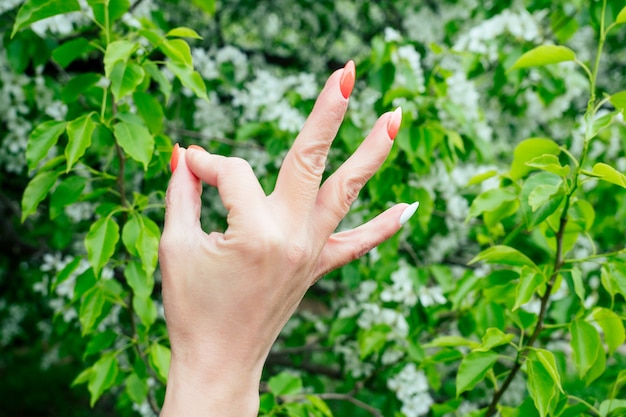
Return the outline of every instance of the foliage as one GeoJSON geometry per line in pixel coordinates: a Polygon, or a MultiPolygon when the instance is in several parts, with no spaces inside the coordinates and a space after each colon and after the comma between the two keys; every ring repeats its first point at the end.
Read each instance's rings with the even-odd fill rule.
{"type": "MultiPolygon", "coordinates": [[[[0,50],[0,167],[3,232],[0,243],[12,249],[0,256],[0,345],[3,351],[0,367],[15,372],[10,363],[41,355],[41,371],[70,366],[74,388],[99,413],[154,416],[162,403],[170,354],[161,303],[157,253],[171,145],[198,143],[212,152],[246,157],[270,193],[281,160],[310,109],[324,77],[351,57],[357,60],[358,83],[327,164],[330,173],[354,150],[380,113],[402,105],[403,123],[388,161],[365,188],[341,228],[356,226],[396,201],[421,201],[418,215],[399,234],[363,258],[329,275],[312,289],[270,353],[261,390],[261,416],[506,416],[615,416],[624,414],[626,386],[626,260],[624,247],[626,195],[624,49],[626,6],[622,1],[504,1],[491,6],[474,0],[415,3],[407,0],[377,5],[366,1],[221,2],[148,0],[20,0],[0,4],[0,30],[4,49],[0,50]]],[[[204,228],[223,230],[226,215],[214,190],[205,190],[204,228]]],[[[26,405],[9,403],[7,413],[19,411],[26,405]]]]}

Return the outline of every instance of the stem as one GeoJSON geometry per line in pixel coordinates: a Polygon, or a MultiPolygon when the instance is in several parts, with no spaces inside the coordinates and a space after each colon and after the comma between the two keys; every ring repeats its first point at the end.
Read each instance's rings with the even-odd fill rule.
{"type": "MultiPolygon", "coordinates": [[[[604,28],[606,7],[607,0],[603,0],[601,23],[601,31],[595,63],[590,78],[590,95],[585,116],[585,120],[587,124],[582,153],[576,167],[573,177],[573,188],[568,192],[560,219],[558,230],[555,235],[556,245],[556,251],[552,271],[544,293],[540,301],[540,310],[537,323],[530,337],[522,349],[518,350],[518,356],[515,364],[500,388],[495,391],[493,398],[486,411],[485,417],[492,417],[496,412],[499,401],[521,368],[529,348],[534,346],[544,326],[544,322],[552,292],[557,278],[562,268],[567,263],[563,259],[563,240],[568,220],[568,211],[572,200],[580,184],[580,178],[587,155],[589,143],[592,138],[591,131],[591,122],[598,108],[595,104],[596,98],[596,82],[603,48],[606,36],[604,28]]],[[[583,63],[578,64],[589,74],[589,70],[583,63]]],[[[568,156],[572,155],[568,152],[568,156]]]]}
{"type": "MultiPolygon", "coordinates": [[[[345,401],[349,402],[366,411],[375,417],[384,417],[382,413],[377,409],[358,399],[349,394],[339,393],[322,393],[318,394],[312,394],[320,399],[327,400],[334,400],[345,401]]],[[[289,396],[289,399],[298,400],[307,398],[302,395],[296,395],[294,396],[289,396]]]]}

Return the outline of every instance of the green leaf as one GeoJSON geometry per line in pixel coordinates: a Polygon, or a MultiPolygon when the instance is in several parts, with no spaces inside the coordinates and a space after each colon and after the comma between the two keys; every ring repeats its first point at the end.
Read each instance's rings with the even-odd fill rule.
{"type": "Polygon", "coordinates": [[[142,404],[146,400],[149,388],[148,389],[147,379],[140,378],[137,373],[133,372],[126,378],[125,383],[125,388],[128,395],[132,401],[136,404],[142,404]]]}
{"type": "Polygon", "coordinates": [[[119,371],[119,367],[114,352],[112,352],[102,356],[92,367],[92,369],[88,385],[88,389],[91,395],[90,402],[90,406],[93,407],[98,399],[105,391],[113,386],[117,377],[119,371]]]}
{"type": "Polygon", "coordinates": [[[119,227],[115,221],[110,217],[102,217],[92,224],[85,238],[85,244],[87,251],[89,262],[93,269],[96,277],[98,277],[102,268],[109,260],[114,253],[117,242],[119,238],[119,227]]]}
{"type": "Polygon", "coordinates": [[[379,352],[384,346],[387,340],[387,335],[391,329],[385,325],[376,325],[369,329],[360,331],[357,338],[361,360],[376,352],[379,352]]]}
{"type": "Polygon", "coordinates": [[[544,417],[551,415],[558,402],[559,396],[559,391],[550,373],[546,368],[543,362],[533,357],[526,360],[527,383],[528,391],[535,404],[540,416],[544,417]]]}
{"type": "Polygon", "coordinates": [[[62,270],[57,273],[56,278],[51,289],[55,290],[58,285],[59,285],[68,279],[76,269],[81,262],[82,259],[76,255],[73,260],[68,263],[62,270]]]}
{"type": "Polygon", "coordinates": [[[191,38],[201,40],[203,39],[196,31],[190,28],[186,27],[178,27],[173,29],[166,33],[166,37],[172,37],[191,38]]]}
{"type": "Polygon", "coordinates": [[[85,350],[83,354],[83,358],[87,358],[89,356],[94,354],[99,353],[107,349],[114,343],[117,338],[117,334],[111,330],[107,330],[103,332],[97,334],[92,338],[90,339],[85,350]]]}
{"type": "Polygon", "coordinates": [[[530,301],[534,293],[545,281],[545,277],[540,273],[534,270],[524,267],[521,273],[519,282],[516,288],[515,304],[512,311],[516,310],[522,305],[530,301]]]}
{"type": "Polygon", "coordinates": [[[90,333],[97,322],[100,318],[104,309],[105,299],[101,286],[95,286],[90,289],[84,294],[79,311],[79,318],[82,328],[82,334],[83,336],[90,333]]]}
{"type": "Polygon", "coordinates": [[[157,310],[155,305],[153,301],[149,296],[145,297],[135,296],[132,303],[134,311],[136,312],[140,319],[143,325],[148,328],[156,321],[157,315],[157,310]]]}
{"type": "Polygon", "coordinates": [[[159,48],[175,65],[193,71],[191,50],[188,43],[181,39],[165,39],[159,44],[159,48]]]}
{"type": "Polygon", "coordinates": [[[441,336],[437,337],[428,343],[423,346],[426,347],[451,347],[466,346],[472,349],[477,349],[481,345],[477,342],[460,336],[449,335],[451,336],[441,336]]]}
{"type": "Polygon", "coordinates": [[[597,163],[593,166],[592,173],[596,175],[601,179],[607,182],[617,185],[621,186],[622,188],[626,188],[626,176],[619,172],[609,165],[604,163],[597,163]]]}
{"type": "Polygon", "coordinates": [[[580,269],[576,267],[573,267],[570,272],[570,276],[572,281],[573,288],[570,288],[570,290],[574,290],[575,293],[579,299],[581,303],[584,303],[585,297],[585,291],[581,273],[580,269]]]}
{"type": "Polygon", "coordinates": [[[470,352],[462,361],[459,368],[456,380],[456,394],[457,398],[464,392],[472,389],[479,382],[484,379],[485,375],[493,366],[498,358],[498,354],[489,350],[488,352],[470,352]]]}
{"type": "Polygon", "coordinates": [[[147,275],[152,276],[155,270],[158,259],[158,251],[160,236],[158,226],[151,220],[142,214],[141,219],[142,226],[139,231],[136,244],[139,255],[142,261],[143,268],[147,275]]]}
{"type": "Polygon", "coordinates": [[[307,399],[312,405],[315,409],[320,411],[324,417],[333,417],[333,414],[330,408],[326,403],[326,402],[319,397],[315,395],[307,395],[306,397],[307,399]]]}
{"type": "Polygon", "coordinates": [[[91,45],[87,39],[83,37],[79,37],[72,40],[67,41],[52,51],[52,58],[61,68],[65,69],[70,64],[78,58],[96,49],[95,46],[91,45]]]}
{"type": "Polygon", "coordinates": [[[165,383],[167,380],[171,358],[171,353],[170,349],[160,344],[156,343],[150,347],[149,358],[150,363],[152,368],[156,371],[157,375],[161,381],[165,383]]]}
{"type": "Polygon", "coordinates": [[[47,121],[38,125],[31,133],[27,144],[26,155],[29,170],[35,169],[39,163],[47,154],[51,147],[55,145],[61,135],[65,130],[67,123],[63,121],[47,121]]]}
{"type": "Polygon", "coordinates": [[[560,185],[545,184],[541,184],[534,188],[531,192],[528,197],[528,203],[534,212],[546,204],[551,200],[551,197],[559,191],[560,185]]]}
{"type": "Polygon", "coordinates": [[[210,16],[214,15],[216,11],[216,0],[192,0],[193,4],[198,7],[210,16]]]}
{"type": "Polygon", "coordinates": [[[79,176],[70,176],[59,184],[51,195],[50,204],[50,218],[54,219],[63,212],[65,206],[75,203],[79,198],[87,183],[87,179],[79,176]]]}
{"type": "Polygon", "coordinates": [[[625,7],[623,8],[622,8],[617,17],[615,23],[618,24],[626,23],[626,7],[625,7]]]}
{"type": "Polygon", "coordinates": [[[111,84],[111,91],[116,101],[118,101],[127,95],[133,93],[137,87],[141,84],[145,76],[145,73],[142,67],[132,62],[117,61],[112,68],[110,76],[111,84]]]}
{"type": "Polygon", "coordinates": [[[569,174],[570,170],[570,165],[562,166],[557,156],[552,154],[545,154],[527,161],[526,164],[527,166],[539,169],[559,175],[561,177],[565,177],[569,174]]]}
{"type": "Polygon", "coordinates": [[[626,413],[626,400],[622,399],[607,399],[602,402],[599,407],[598,410],[600,414],[600,417],[623,417],[626,413]]]}
{"type": "Polygon", "coordinates": [[[180,66],[168,61],[166,64],[167,68],[171,70],[184,86],[192,90],[197,97],[202,98],[208,101],[208,98],[204,81],[199,73],[191,68],[180,66]]]}
{"type": "Polygon", "coordinates": [[[127,282],[132,289],[134,294],[139,297],[149,297],[152,293],[154,286],[154,276],[146,273],[139,263],[135,261],[131,261],[125,268],[124,272],[127,282]]]}
{"type": "Polygon", "coordinates": [[[555,358],[552,352],[542,349],[534,348],[530,348],[529,356],[535,360],[541,363],[553,382],[560,392],[564,392],[561,384],[561,380],[555,358]]]}
{"type": "Polygon", "coordinates": [[[127,122],[122,120],[115,124],[113,128],[115,137],[118,143],[127,154],[134,159],[139,162],[144,166],[144,170],[147,170],[150,161],[154,150],[154,138],[144,126],[127,122]]]}
{"type": "Polygon", "coordinates": [[[67,127],[68,143],[65,149],[65,153],[67,164],[66,173],[70,171],[79,158],[83,156],[86,150],[91,144],[91,137],[96,125],[92,119],[92,113],[88,113],[68,123],[67,127]]]}
{"type": "Polygon", "coordinates": [[[469,264],[473,264],[481,261],[490,264],[501,264],[513,266],[526,266],[537,272],[540,271],[536,264],[528,257],[516,249],[505,245],[496,245],[483,251],[470,261],[469,264]]]}
{"type": "Polygon", "coordinates": [[[530,176],[524,183],[520,196],[522,214],[528,230],[531,230],[541,223],[558,210],[564,200],[565,196],[564,188],[560,186],[562,179],[556,175],[548,172],[540,172],[530,176]],[[559,187],[557,192],[550,194],[546,200],[541,201],[550,190],[547,186],[559,187]],[[532,202],[536,205],[534,211],[530,204],[530,197],[537,188],[541,189],[533,196],[532,202]]]}
{"type": "Polygon", "coordinates": [[[88,368],[83,370],[72,382],[70,386],[73,387],[78,386],[76,385],[84,384],[88,382],[90,377],[91,377],[92,369],[91,367],[88,368]]]}
{"type": "Polygon", "coordinates": [[[510,69],[510,70],[547,65],[576,60],[576,55],[574,51],[564,46],[554,45],[540,45],[525,53],[518,59],[510,69]]]}
{"type": "Polygon", "coordinates": [[[477,217],[484,212],[489,212],[497,209],[507,202],[517,199],[517,195],[506,189],[496,188],[485,191],[477,196],[473,201],[470,207],[467,219],[468,220],[473,217],[477,217]]]}
{"type": "Polygon", "coordinates": [[[140,46],[137,42],[133,42],[124,40],[118,40],[109,44],[105,52],[104,60],[105,72],[105,77],[110,78],[112,72],[115,64],[119,61],[126,62],[129,58],[140,46]]]}
{"type": "Polygon", "coordinates": [[[27,185],[22,197],[21,208],[22,209],[21,220],[22,224],[26,219],[26,218],[35,212],[39,204],[46,196],[56,181],[59,174],[53,171],[40,171],[27,185]]]}
{"type": "Polygon", "coordinates": [[[140,92],[135,92],[133,95],[133,100],[140,115],[153,135],[160,133],[163,129],[163,122],[165,118],[162,106],[156,98],[151,94],[140,92]]]}
{"type": "Polygon", "coordinates": [[[529,138],[519,143],[514,150],[514,154],[510,172],[510,175],[513,180],[517,180],[527,175],[532,169],[526,163],[538,157],[548,155],[558,155],[561,151],[559,145],[551,139],[541,138],[529,138]]]}
{"type": "Polygon", "coordinates": [[[613,311],[606,308],[598,307],[593,310],[592,315],[596,322],[603,330],[605,343],[606,343],[609,350],[609,355],[612,355],[616,350],[619,347],[626,342],[626,333],[622,319],[613,311]]]}
{"type": "Polygon", "coordinates": [[[590,370],[595,363],[599,354],[604,355],[599,335],[596,329],[590,324],[584,320],[580,319],[576,319],[570,323],[571,344],[574,362],[578,371],[580,378],[583,378],[590,370]]]}
{"type": "Polygon", "coordinates": [[[292,395],[300,393],[303,387],[302,379],[298,376],[288,372],[284,371],[277,375],[272,377],[268,381],[268,388],[275,396],[292,395]]]}
{"type": "Polygon", "coordinates": [[[159,69],[157,65],[150,61],[148,61],[143,64],[143,67],[150,76],[159,86],[160,91],[163,93],[166,103],[168,102],[171,95],[172,90],[172,86],[170,82],[159,69]]]}
{"type": "Polygon", "coordinates": [[[618,375],[613,386],[611,398],[614,398],[615,395],[621,388],[623,386],[626,384],[626,368],[625,370],[621,370],[618,375]]]}
{"type": "Polygon", "coordinates": [[[352,333],[356,327],[356,323],[357,321],[355,317],[341,317],[332,321],[328,335],[328,340],[330,344],[334,344],[337,337],[343,335],[352,333]]]}
{"type": "Polygon", "coordinates": [[[104,26],[107,21],[107,17],[105,13],[105,5],[108,5],[108,24],[111,26],[127,12],[129,11],[130,5],[130,0],[87,0],[88,3],[92,8],[94,16],[97,22],[104,26]]]}
{"type": "Polygon", "coordinates": [[[126,249],[131,255],[135,256],[139,256],[137,249],[137,240],[141,226],[139,217],[133,214],[124,225],[122,232],[122,240],[126,249]]]}
{"type": "Polygon", "coordinates": [[[490,170],[485,172],[478,174],[474,176],[468,181],[467,186],[469,186],[479,184],[486,180],[498,175],[498,171],[494,170],[490,170]]]}
{"type": "Polygon", "coordinates": [[[29,26],[33,23],[53,16],[81,10],[80,5],[77,0],[26,0],[19,10],[16,17],[11,36],[12,37],[20,30],[29,26]]]}
{"type": "Polygon", "coordinates": [[[590,126],[590,131],[588,132],[586,140],[589,140],[597,136],[599,132],[610,126],[615,116],[621,112],[619,111],[615,111],[603,115],[594,120],[591,121],[590,126]]]}
{"type": "Polygon", "coordinates": [[[492,327],[493,328],[488,328],[484,336],[483,336],[481,345],[473,351],[480,352],[485,352],[491,350],[492,348],[510,343],[514,338],[514,334],[506,334],[499,329],[492,327]]]}
{"type": "Polygon", "coordinates": [[[621,91],[617,93],[612,94],[610,97],[610,101],[613,106],[618,110],[624,111],[626,108],[626,89],[625,91],[621,91]]]}
{"type": "Polygon", "coordinates": [[[85,94],[102,79],[102,75],[95,73],[89,72],[74,76],[73,76],[63,88],[61,91],[61,98],[64,103],[69,104],[73,103],[78,100],[80,96],[85,94]]]}

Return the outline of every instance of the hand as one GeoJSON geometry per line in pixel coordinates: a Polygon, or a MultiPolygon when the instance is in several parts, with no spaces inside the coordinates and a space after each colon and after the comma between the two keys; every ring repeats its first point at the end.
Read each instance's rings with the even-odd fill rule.
{"type": "Polygon", "coordinates": [[[163,280],[163,301],[172,350],[172,359],[163,416],[256,416],[258,409],[258,389],[263,365],[273,343],[309,287],[324,274],[359,257],[394,234],[415,210],[417,205],[398,204],[355,230],[333,233],[364,185],[382,164],[389,152],[401,121],[401,109],[382,115],[368,136],[355,153],[320,187],[328,150],[344,116],[354,81],[354,64],[350,62],[329,78],[301,132],[283,162],[274,191],[267,197],[248,163],[241,159],[214,155],[194,146],[186,150],[175,147],[172,164],[173,175],[168,188],[165,225],[160,247],[160,262],[163,280]],[[204,233],[200,227],[201,181],[217,188],[228,214],[228,229],[223,233],[204,233]]]}

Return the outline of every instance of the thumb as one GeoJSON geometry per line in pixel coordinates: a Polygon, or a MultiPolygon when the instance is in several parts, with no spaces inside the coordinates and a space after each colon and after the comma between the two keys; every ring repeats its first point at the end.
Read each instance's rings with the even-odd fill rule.
{"type": "Polygon", "coordinates": [[[170,233],[174,230],[186,231],[201,227],[199,222],[200,216],[200,200],[202,188],[201,183],[197,176],[190,171],[185,159],[185,154],[187,151],[176,144],[172,150],[173,172],[166,193],[166,208],[165,215],[164,234],[170,233]],[[178,161],[177,165],[174,161],[178,161]]]}

